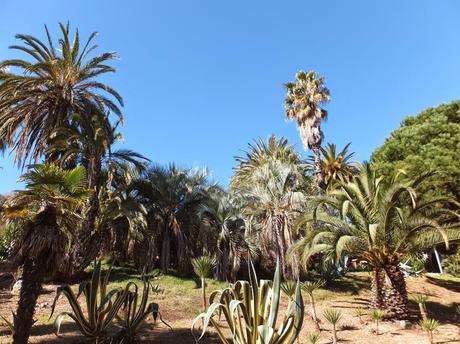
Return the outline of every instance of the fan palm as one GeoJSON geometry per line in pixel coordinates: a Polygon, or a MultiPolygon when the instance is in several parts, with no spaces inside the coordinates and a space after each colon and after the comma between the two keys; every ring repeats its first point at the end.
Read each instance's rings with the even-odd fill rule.
{"type": "Polygon", "coordinates": [[[72,40],[69,25],[60,24],[61,37],[58,41],[59,49],[55,46],[48,30],[45,25],[47,40],[46,44],[34,36],[20,34],[15,36],[24,44],[11,46],[11,48],[26,53],[31,60],[13,59],[0,62],[0,136],[7,145],[16,149],[16,162],[24,164],[30,158],[37,159],[45,152],[54,130],[69,122],[72,114],[76,113],[85,114],[94,109],[102,113],[113,112],[122,120],[122,116],[119,106],[123,106],[123,99],[112,87],[95,80],[102,75],[116,70],[107,64],[111,60],[118,59],[117,53],[109,52],[90,58],[90,54],[98,47],[92,43],[97,33],[92,33],[84,44],[81,44],[78,29],[72,40]]]}
{"type": "Polygon", "coordinates": [[[260,139],[256,140],[251,144],[249,144],[249,149],[244,156],[239,156],[235,157],[238,166],[234,169],[234,174],[231,179],[230,186],[231,190],[235,190],[253,182],[251,180],[256,170],[271,162],[280,162],[297,168],[302,171],[306,169],[306,161],[302,160],[299,153],[294,150],[294,145],[290,145],[287,139],[281,137],[281,138],[271,135],[266,142],[260,139]]]}
{"type": "Polygon", "coordinates": [[[415,191],[417,186],[429,176],[426,174],[415,180],[405,180],[400,173],[391,180],[386,180],[382,177],[378,178],[369,164],[364,164],[358,176],[348,183],[342,183],[339,189],[331,191],[329,195],[316,197],[313,201],[317,209],[311,214],[306,214],[299,222],[299,226],[315,224],[308,229],[304,238],[293,246],[292,251],[300,254],[304,263],[320,252],[328,260],[337,262],[342,255],[349,255],[368,261],[373,268],[372,284],[373,294],[373,304],[375,308],[385,309],[388,317],[406,318],[408,314],[408,300],[405,279],[398,266],[402,255],[427,250],[438,244],[448,244],[449,240],[460,239],[460,231],[458,223],[446,221],[451,218],[451,211],[437,205],[450,201],[446,199],[434,199],[427,201],[415,191]],[[322,211],[325,205],[334,210],[327,213],[322,211]]]}
{"type": "Polygon", "coordinates": [[[296,220],[303,210],[303,206],[305,202],[305,195],[301,190],[304,183],[304,176],[290,166],[279,162],[271,162],[256,170],[253,179],[253,185],[244,190],[244,200],[243,213],[249,218],[251,223],[259,230],[262,256],[270,259],[272,264],[279,260],[283,278],[298,279],[298,262],[294,256],[290,264],[286,263],[285,255],[287,250],[293,243],[295,239],[293,228],[296,220]]]}
{"type": "Polygon", "coordinates": [[[114,125],[110,123],[108,114],[104,114],[99,111],[94,111],[83,115],[78,113],[70,116],[71,122],[55,130],[47,151],[48,157],[53,160],[59,161],[61,165],[66,166],[77,164],[81,164],[87,168],[88,174],[88,186],[93,192],[85,208],[85,217],[78,232],[78,239],[73,247],[72,258],[73,268],[77,271],[84,269],[96,256],[98,252],[101,232],[95,231],[97,219],[100,212],[100,198],[101,189],[104,185],[104,175],[106,179],[106,184],[110,184],[117,171],[132,168],[142,171],[148,159],[138,153],[128,150],[112,150],[112,146],[122,139],[122,135],[117,131],[119,122],[114,125]]]}
{"type": "Polygon", "coordinates": [[[310,149],[314,152],[314,170],[317,177],[318,185],[323,188],[324,187],[323,176],[321,168],[321,153],[320,148],[324,136],[321,127],[321,122],[327,118],[327,111],[320,107],[330,100],[330,93],[328,89],[324,84],[324,78],[319,76],[315,71],[304,72],[300,70],[296,75],[294,81],[285,84],[286,91],[285,106],[285,113],[287,118],[296,121],[305,150],[310,149]]]}
{"type": "MultiPolygon", "coordinates": [[[[335,144],[328,143],[326,148],[321,147],[321,167],[325,188],[329,190],[338,184],[338,182],[349,182],[359,169],[359,163],[351,160],[354,154],[353,152],[349,153],[348,151],[350,143],[345,146],[340,152],[337,152],[337,148],[335,144]]],[[[315,155],[309,158],[311,170],[315,168],[315,155]]]]}
{"type": "Polygon", "coordinates": [[[211,190],[218,187],[214,184],[208,182],[206,171],[197,171],[180,169],[173,164],[167,167],[155,166],[142,173],[139,179],[133,182],[133,188],[137,194],[138,200],[146,206],[149,213],[150,221],[155,223],[161,240],[160,255],[160,266],[163,271],[167,271],[171,266],[171,250],[175,253],[175,264],[181,272],[187,272],[190,262],[188,258],[189,248],[189,232],[191,224],[199,221],[198,211],[207,199],[211,190]]]}
{"type": "Polygon", "coordinates": [[[229,281],[230,277],[234,280],[239,269],[240,269],[242,257],[246,255],[254,256],[256,249],[251,237],[246,234],[244,220],[241,215],[240,210],[229,195],[218,196],[211,198],[208,202],[204,203],[200,213],[201,218],[204,226],[212,228],[209,234],[217,235],[215,252],[216,260],[216,279],[223,281],[229,281]]]}
{"type": "Polygon", "coordinates": [[[54,165],[37,165],[20,179],[26,183],[26,189],[17,192],[9,199],[2,214],[7,220],[18,222],[23,226],[22,237],[15,248],[12,258],[14,265],[23,267],[23,279],[15,322],[14,343],[27,343],[33,320],[34,309],[45,277],[55,271],[59,264],[64,253],[65,246],[79,217],[77,210],[81,206],[90,193],[85,187],[85,170],[82,166],[69,170],[64,170],[54,165]]]}
{"type": "Polygon", "coordinates": [[[207,304],[206,295],[206,278],[210,276],[215,265],[215,258],[208,256],[202,256],[197,258],[193,258],[191,261],[195,274],[201,279],[202,297],[203,311],[206,311],[207,304]]]}

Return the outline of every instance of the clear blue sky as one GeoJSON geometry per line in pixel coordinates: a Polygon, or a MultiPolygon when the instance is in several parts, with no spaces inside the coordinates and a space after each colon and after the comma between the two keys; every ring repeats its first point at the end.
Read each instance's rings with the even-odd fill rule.
{"type": "MultiPolygon", "coordinates": [[[[186,166],[208,166],[215,179],[226,185],[232,172],[233,156],[247,147],[248,142],[258,137],[266,138],[271,133],[286,137],[301,148],[295,125],[285,121],[283,111],[283,83],[292,79],[296,71],[314,69],[325,76],[333,98],[328,107],[330,117],[324,128],[327,142],[335,142],[341,146],[351,141],[358,160],[365,160],[405,116],[414,114],[427,107],[460,98],[460,2],[455,0],[369,1],[242,1],[187,1],[87,1],[15,1],[0,2],[0,60],[14,56],[7,47],[15,42],[15,33],[26,33],[44,38],[43,24],[47,24],[55,32],[59,21],[70,21],[73,26],[78,26],[84,35],[98,30],[100,51],[113,50],[118,51],[122,59],[115,64],[119,72],[107,79],[125,98],[125,147],[139,151],[158,163],[174,162],[186,166]]],[[[0,160],[1,193],[17,188],[18,171],[8,157],[0,160]]]]}

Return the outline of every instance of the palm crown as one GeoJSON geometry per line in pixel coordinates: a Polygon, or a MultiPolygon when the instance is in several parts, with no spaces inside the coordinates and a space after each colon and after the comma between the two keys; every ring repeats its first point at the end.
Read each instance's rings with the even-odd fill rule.
{"type": "Polygon", "coordinates": [[[31,61],[19,59],[6,60],[0,63],[0,135],[6,143],[16,149],[16,158],[18,162],[25,162],[30,155],[36,160],[46,150],[48,140],[54,129],[69,121],[69,117],[74,113],[87,113],[89,109],[94,108],[102,112],[111,111],[122,119],[122,115],[119,106],[124,104],[120,95],[108,85],[99,82],[94,79],[104,73],[114,72],[114,68],[106,64],[118,56],[112,52],[108,52],[92,58],[87,57],[98,47],[92,44],[97,32],[91,34],[85,44],[81,45],[78,29],[73,39],[70,38],[70,30],[69,25],[60,24],[62,37],[58,40],[59,48],[55,47],[50,34],[46,26],[47,42],[45,43],[32,36],[20,34],[15,37],[25,45],[14,45],[9,47],[24,52],[30,57],[31,61]]]}

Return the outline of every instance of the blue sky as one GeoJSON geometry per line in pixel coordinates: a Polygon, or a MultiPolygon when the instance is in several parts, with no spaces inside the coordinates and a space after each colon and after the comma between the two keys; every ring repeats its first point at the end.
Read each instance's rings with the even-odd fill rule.
{"type": "MultiPolygon", "coordinates": [[[[114,64],[119,71],[105,80],[120,92],[125,100],[124,146],[138,151],[159,163],[175,162],[184,166],[208,166],[216,180],[226,185],[231,174],[235,156],[255,138],[265,138],[272,133],[286,137],[302,149],[294,123],[286,122],[283,111],[283,83],[292,79],[296,71],[313,69],[325,76],[332,95],[328,108],[330,117],[324,126],[325,142],[334,142],[341,146],[351,141],[358,160],[365,160],[405,116],[415,114],[425,108],[460,98],[460,50],[460,2],[455,0],[315,1],[185,1],[56,1],[15,1],[0,2],[0,60],[18,55],[6,48],[15,42],[15,33],[26,33],[44,38],[43,23],[56,33],[58,21],[69,21],[86,36],[93,31],[99,31],[99,51],[116,50],[122,58],[114,64]]],[[[0,158],[1,193],[17,188],[16,181],[20,173],[14,166],[11,157],[0,158]]]]}

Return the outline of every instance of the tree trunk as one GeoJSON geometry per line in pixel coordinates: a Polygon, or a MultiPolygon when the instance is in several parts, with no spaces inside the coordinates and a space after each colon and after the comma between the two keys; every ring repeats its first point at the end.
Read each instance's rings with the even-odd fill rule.
{"type": "Polygon", "coordinates": [[[163,235],[161,249],[161,255],[160,262],[161,268],[163,272],[167,272],[170,266],[170,236],[168,228],[165,228],[165,231],[163,235]]]}
{"type": "Polygon", "coordinates": [[[206,292],[206,285],[205,278],[203,277],[201,278],[202,292],[202,297],[203,311],[206,312],[207,305],[206,292]]]}
{"type": "Polygon", "coordinates": [[[320,145],[311,148],[314,154],[314,171],[315,173],[318,186],[323,190],[326,190],[326,186],[324,182],[324,178],[322,169],[321,164],[321,154],[320,145]]]}
{"type": "Polygon", "coordinates": [[[97,216],[98,216],[100,211],[99,200],[100,185],[101,165],[101,161],[97,159],[92,159],[89,164],[88,169],[88,188],[93,191],[86,205],[86,216],[81,225],[77,233],[77,237],[70,256],[71,260],[68,273],[70,280],[72,276],[80,275],[86,267],[96,258],[100,250],[101,238],[98,233],[94,233],[97,216]]]}
{"type": "Polygon", "coordinates": [[[33,323],[33,317],[36,304],[47,269],[46,268],[46,252],[42,252],[36,261],[26,257],[23,266],[23,277],[17,311],[14,323],[14,327],[13,344],[27,344],[30,333],[33,323]]]}
{"type": "Polygon", "coordinates": [[[386,316],[389,318],[393,318],[403,320],[409,317],[408,301],[408,297],[405,279],[397,264],[393,265],[390,265],[385,268],[385,271],[388,278],[388,282],[385,291],[384,308],[386,311],[386,316]]]}
{"type": "Polygon", "coordinates": [[[385,272],[380,268],[375,268],[373,272],[372,271],[371,282],[372,297],[371,301],[372,307],[376,309],[383,309],[385,305],[384,306],[385,290],[385,272]]]}

